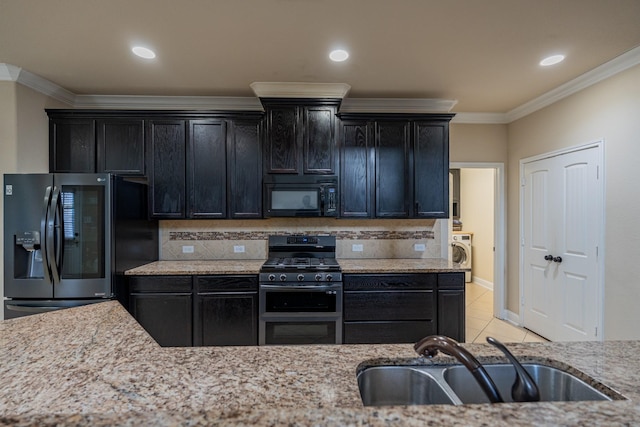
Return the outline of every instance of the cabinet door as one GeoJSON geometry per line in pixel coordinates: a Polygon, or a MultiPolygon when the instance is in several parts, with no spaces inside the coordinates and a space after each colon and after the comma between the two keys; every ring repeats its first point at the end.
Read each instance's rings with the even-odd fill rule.
{"type": "Polygon", "coordinates": [[[197,327],[198,332],[194,344],[207,346],[216,345],[257,345],[258,341],[257,327],[258,301],[257,292],[220,292],[212,293],[198,294],[197,299],[198,306],[197,327]]]}
{"type": "Polygon", "coordinates": [[[229,125],[228,175],[230,194],[230,217],[239,219],[262,218],[262,161],[260,123],[258,120],[235,120],[229,125]]]}
{"type": "Polygon", "coordinates": [[[439,121],[437,122],[415,122],[413,130],[414,138],[413,155],[414,163],[413,167],[414,175],[414,217],[445,218],[449,216],[449,189],[448,168],[449,160],[448,137],[448,122],[439,121]]]}
{"type": "Polygon", "coordinates": [[[49,168],[51,173],[56,172],[94,173],[96,170],[96,151],[95,128],[95,120],[91,119],[60,119],[50,119],[50,157],[49,168]]]}
{"type": "Polygon", "coordinates": [[[340,216],[344,218],[371,218],[373,169],[373,145],[371,139],[370,125],[365,121],[342,121],[340,129],[340,200],[340,216]]]}
{"type": "Polygon", "coordinates": [[[354,321],[407,320],[435,319],[436,310],[435,299],[432,290],[422,291],[404,291],[344,292],[344,321],[354,321]]]}
{"type": "Polygon", "coordinates": [[[344,327],[344,344],[380,344],[403,343],[414,343],[425,337],[436,333],[436,326],[434,320],[421,320],[417,321],[363,321],[345,322],[344,327]]]}
{"type": "Polygon", "coordinates": [[[191,293],[143,293],[130,295],[130,309],[133,316],[161,346],[192,346],[192,298],[191,293]]]}
{"type": "Polygon", "coordinates": [[[145,172],[144,129],[144,119],[104,119],[97,121],[97,172],[102,172],[126,175],[134,175],[143,176],[145,172]]]}
{"type": "Polygon", "coordinates": [[[151,190],[149,194],[150,199],[149,203],[152,217],[157,218],[184,218],[186,210],[185,195],[185,160],[186,136],[184,120],[150,120],[147,124],[147,137],[149,176],[151,190]]]}
{"type": "Polygon", "coordinates": [[[329,106],[313,106],[311,107],[304,107],[302,111],[303,117],[303,158],[304,168],[303,172],[306,174],[335,174],[335,120],[336,108],[329,106]]]}
{"type": "Polygon", "coordinates": [[[465,338],[465,286],[464,273],[442,273],[438,275],[438,320],[437,324],[438,334],[448,336],[460,342],[464,342],[465,338]]]}
{"type": "Polygon", "coordinates": [[[190,120],[189,124],[188,163],[187,167],[188,173],[189,206],[187,215],[191,218],[225,218],[227,210],[227,176],[226,157],[227,143],[226,124],[224,120],[190,120]]]}
{"type": "Polygon", "coordinates": [[[411,187],[410,182],[409,158],[410,142],[410,127],[408,121],[376,121],[375,129],[376,146],[375,150],[376,186],[376,217],[406,218],[410,214],[408,207],[411,199],[409,191],[411,187]]]}
{"type": "Polygon", "coordinates": [[[265,170],[266,173],[298,173],[298,159],[299,155],[298,150],[297,136],[298,128],[298,109],[294,106],[273,106],[268,108],[266,116],[267,122],[266,124],[267,128],[265,170]]]}

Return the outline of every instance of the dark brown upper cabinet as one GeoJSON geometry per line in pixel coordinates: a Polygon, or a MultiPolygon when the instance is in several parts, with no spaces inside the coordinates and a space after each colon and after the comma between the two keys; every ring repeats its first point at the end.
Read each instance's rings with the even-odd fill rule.
{"type": "Polygon", "coordinates": [[[97,143],[97,172],[107,172],[122,175],[134,175],[141,176],[145,175],[144,125],[144,119],[114,118],[110,119],[100,119],[96,121],[97,143]]]}
{"type": "Polygon", "coordinates": [[[50,118],[50,172],[101,173],[111,173],[130,176],[143,176],[145,172],[144,119],[127,116],[118,117],[115,113],[99,113],[89,110],[46,110],[50,118]]]}
{"type": "Polygon", "coordinates": [[[372,125],[365,119],[357,120],[341,120],[339,141],[340,169],[340,217],[347,218],[368,218],[372,216],[373,198],[372,190],[374,167],[374,153],[372,125]]]}
{"type": "Polygon", "coordinates": [[[318,100],[314,99],[297,99],[265,98],[261,100],[264,106],[266,115],[266,134],[264,152],[264,173],[269,174],[335,174],[336,166],[336,146],[335,142],[337,121],[336,114],[341,100],[337,99],[318,100]]]}
{"type": "Polygon", "coordinates": [[[225,120],[208,120],[192,120],[188,122],[189,129],[187,150],[188,190],[188,216],[192,218],[225,218],[227,214],[227,130],[225,120]]]}
{"type": "Polygon", "coordinates": [[[50,115],[49,126],[49,144],[50,146],[49,167],[50,172],[60,172],[93,173],[96,169],[96,147],[95,120],[92,119],[55,116],[50,115]]]}
{"type": "Polygon", "coordinates": [[[244,119],[235,119],[228,121],[227,134],[228,132],[227,168],[229,203],[229,217],[235,219],[255,219],[262,218],[262,165],[263,161],[261,137],[262,133],[262,118],[246,118],[244,119]]]}
{"type": "Polygon", "coordinates": [[[341,218],[445,218],[449,216],[448,207],[449,123],[454,114],[422,114],[418,115],[347,113],[340,115],[341,120],[339,133],[341,218]]]}
{"type": "Polygon", "coordinates": [[[231,117],[204,117],[195,119],[147,120],[150,197],[150,204],[154,218],[206,218],[210,219],[235,218],[262,218],[262,191],[261,114],[254,113],[231,117]]]}
{"type": "Polygon", "coordinates": [[[186,218],[186,149],[187,121],[179,119],[155,119],[147,121],[147,155],[149,170],[149,205],[151,216],[155,218],[170,219],[186,218]]]}

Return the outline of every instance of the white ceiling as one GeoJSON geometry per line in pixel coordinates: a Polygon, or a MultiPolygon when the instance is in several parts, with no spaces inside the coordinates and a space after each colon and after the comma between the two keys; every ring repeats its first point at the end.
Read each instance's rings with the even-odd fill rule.
{"type": "Polygon", "coordinates": [[[304,82],[345,83],[352,86],[347,98],[434,98],[458,100],[453,112],[506,113],[578,77],[640,45],[640,0],[69,0],[0,0],[0,61],[32,72],[78,95],[253,96],[251,82],[304,82]],[[141,43],[156,50],[156,60],[142,60],[132,55],[129,47],[141,43]],[[352,55],[346,63],[332,63],[327,58],[330,49],[344,46],[352,55]],[[538,67],[539,60],[552,53],[564,53],[568,57],[563,63],[547,68],[538,67]]]}

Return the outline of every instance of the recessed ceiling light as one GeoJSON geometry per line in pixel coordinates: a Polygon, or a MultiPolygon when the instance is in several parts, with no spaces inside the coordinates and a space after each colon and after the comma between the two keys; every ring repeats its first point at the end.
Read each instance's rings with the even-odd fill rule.
{"type": "Polygon", "coordinates": [[[553,55],[546,58],[542,60],[539,64],[542,66],[551,66],[563,61],[565,59],[565,55],[559,54],[557,55],[553,55]]]}
{"type": "Polygon", "coordinates": [[[132,48],[132,52],[136,55],[142,58],[148,59],[152,59],[156,57],[156,55],[152,50],[145,47],[137,46],[132,48]]]}
{"type": "Polygon", "coordinates": [[[349,54],[348,52],[344,50],[338,49],[339,50],[334,50],[330,52],[329,57],[332,61],[337,62],[342,62],[349,58],[349,54]]]}

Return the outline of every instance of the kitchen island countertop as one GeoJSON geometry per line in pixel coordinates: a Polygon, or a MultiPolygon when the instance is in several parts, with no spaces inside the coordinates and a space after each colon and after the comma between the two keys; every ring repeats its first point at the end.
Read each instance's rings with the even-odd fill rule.
{"type": "MultiPolygon", "coordinates": [[[[265,260],[178,260],[174,261],[157,261],[126,271],[125,275],[195,275],[218,274],[258,274],[265,260]]],[[[463,271],[458,264],[445,259],[435,258],[413,259],[396,259],[386,258],[384,259],[337,259],[343,273],[419,273],[452,272],[463,271]]]]}
{"type": "MultiPolygon", "coordinates": [[[[551,363],[566,363],[611,387],[630,399],[608,402],[576,402],[448,406],[362,407],[356,381],[356,369],[364,360],[369,365],[396,363],[431,363],[415,356],[411,344],[238,347],[160,348],[117,301],[97,304],[0,322],[0,424],[39,425],[220,425],[439,425],[490,425],[495,426],[554,425],[630,425],[640,423],[640,341],[592,343],[538,343],[508,344],[516,356],[543,358],[551,363]]],[[[501,358],[499,351],[488,345],[470,344],[466,346],[484,362],[501,358]]],[[[438,356],[438,361],[447,362],[450,358],[438,356]]]]}

